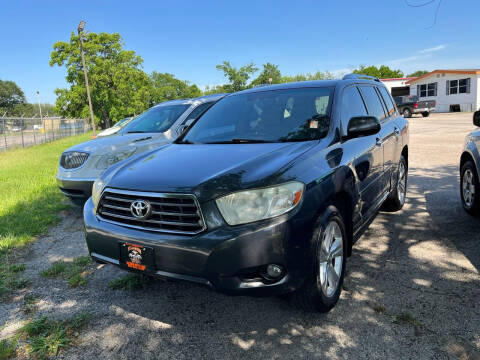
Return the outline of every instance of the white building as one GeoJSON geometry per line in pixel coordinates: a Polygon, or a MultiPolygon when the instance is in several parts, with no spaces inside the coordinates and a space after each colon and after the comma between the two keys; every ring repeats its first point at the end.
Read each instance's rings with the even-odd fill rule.
{"type": "Polygon", "coordinates": [[[480,93],[478,90],[478,85],[480,77],[480,69],[469,69],[465,70],[436,70],[417,78],[406,81],[405,85],[410,86],[410,95],[417,95],[420,100],[436,100],[436,112],[464,111],[468,112],[480,109],[480,93]]]}
{"type": "Polygon", "coordinates": [[[407,82],[418,78],[416,77],[405,77],[403,78],[389,78],[381,79],[381,80],[393,96],[405,96],[410,95],[410,87],[408,83],[407,82]]]}

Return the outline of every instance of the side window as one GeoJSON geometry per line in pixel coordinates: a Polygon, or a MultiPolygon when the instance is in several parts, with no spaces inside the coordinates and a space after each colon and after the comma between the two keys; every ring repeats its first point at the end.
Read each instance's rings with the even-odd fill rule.
{"type": "Polygon", "coordinates": [[[361,86],[360,88],[366,103],[368,109],[369,115],[377,117],[380,122],[385,118],[385,114],[383,106],[375,89],[373,86],[361,86]]]}
{"type": "Polygon", "coordinates": [[[358,90],[355,86],[351,86],[346,88],[343,92],[341,110],[341,121],[343,130],[346,135],[349,120],[353,117],[358,116],[366,116],[367,112],[364,103],[358,90]]]}
{"type": "Polygon", "coordinates": [[[189,115],[186,120],[187,121],[192,119],[195,120],[206,111],[209,107],[213,105],[213,102],[208,102],[201,104],[194,109],[189,115]]]}
{"type": "Polygon", "coordinates": [[[390,95],[385,87],[380,87],[378,88],[386,105],[388,114],[388,116],[390,116],[394,115],[395,111],[395,107],[390,95]]]}

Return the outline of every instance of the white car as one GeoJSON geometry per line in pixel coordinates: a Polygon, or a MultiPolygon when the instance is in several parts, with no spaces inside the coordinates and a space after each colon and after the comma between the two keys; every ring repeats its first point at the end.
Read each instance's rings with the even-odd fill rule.
{"type": "Polygon", "coordinates": [[[201,97],[193,99],[168,101],[155,106],[138,116],[115,135],[97,138],[74,146],[63,152],[60,158],[57,176],[57,183],[61,191],[75,203],[80,204],[91,196],[93,182],[110,166],[133,155],[157,148],[162,145],[173,141],[192,123],[211,106],[226,95],[221,94],[201,97]]]}

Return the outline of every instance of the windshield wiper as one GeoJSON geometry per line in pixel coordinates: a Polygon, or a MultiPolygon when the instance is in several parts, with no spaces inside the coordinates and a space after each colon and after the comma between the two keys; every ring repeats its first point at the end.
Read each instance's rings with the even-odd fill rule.
{"type": "Polygon", "coordinates": [[[234,138],[234,139],[223,141],[206,142],[208,143],[206,144],[219,144],[246,143],[274,143],[278,141],[267,140],[255,139],[246,139],[234,138]]]}
{"type": "Polygon", "coordinates": [[[137,131],[129,131],[126,133],[145,133],[145,131],[135,130],[137,131]]]}

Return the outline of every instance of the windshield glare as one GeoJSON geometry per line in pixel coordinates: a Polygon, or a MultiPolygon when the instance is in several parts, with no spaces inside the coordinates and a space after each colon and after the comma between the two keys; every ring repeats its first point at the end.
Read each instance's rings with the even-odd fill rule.
{"type": "Polygon", "coordinates": [[[189,131],[184,138],[183,142],[202,143],[231,142],[257,142],[305,141],[319,139],[325,137],[328,132],[329,124],[329,115],[332,89],[324,87],[322,88],[307,88],[265,91],[253,93],[247,93],[229,96],[221,100],[210,108],[189,131]]]}
{"type": "Polygon", "coordinates": [[[154,133],[167,131],[175,122],[191,105],[185,104],[187,105],[177,105],[159,106],[151,108],[142,114],[138,116],[130,123],[125,127],[124,131],[128,133],[131,132],[154,133]]]}

